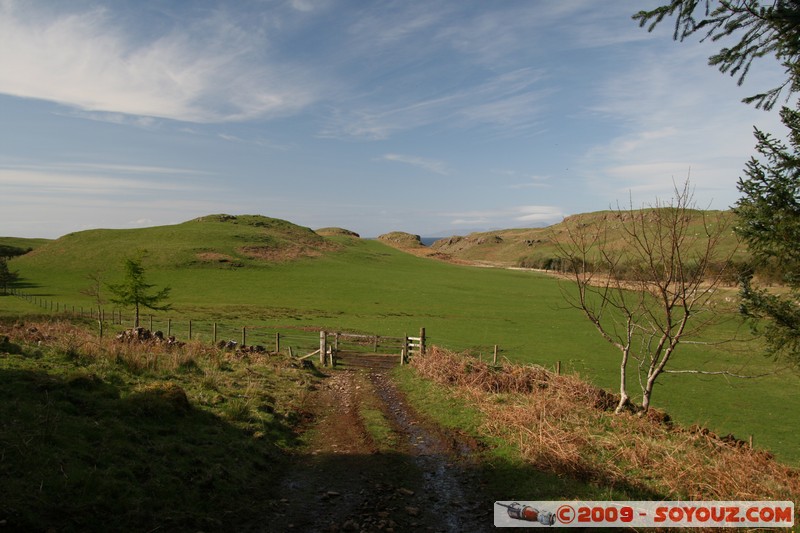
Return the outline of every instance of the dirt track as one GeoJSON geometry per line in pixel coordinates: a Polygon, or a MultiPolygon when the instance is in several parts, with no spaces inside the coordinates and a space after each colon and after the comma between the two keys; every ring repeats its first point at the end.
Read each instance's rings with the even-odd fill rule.
{"type": "Polygon", "coordinates": [[[295,466],[287,475],[281,491],[285,495],[276,505],[275,513],[264,526],[265,531],[307,531],[312,532],[363,531],[403,532],[407,531],[476,532],[493,530],[492,502],[481,493],[477,475],[470,472],[469,458],[473,445],[425,421],[412,411],[385,371],[332,371],[312,399],[315,418],[306,452],[296,457],[295,466]],[[391,447],[374,441],[366,430],[360,413],[363,405],[378,406],[392,426],[391,447]]]}

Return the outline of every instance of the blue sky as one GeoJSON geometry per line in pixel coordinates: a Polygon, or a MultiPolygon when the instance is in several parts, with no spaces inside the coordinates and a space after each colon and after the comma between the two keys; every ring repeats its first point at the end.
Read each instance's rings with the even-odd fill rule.
{"type": "Polygon", "coordinates": [[[380,1],[333,0],[147,1],[74,1],[0,0],[0,235],[50,238],[89,228],[127,228],[177,223],[210,213],[263,214],[311,227],[340,226],[368,237],[395,230],[435,237],[481,230],[549,225],[573,213],[601,210],[632,199],[636,206],[670,197],[673,185],[690,175],[698,206],[725,209],[737,201],[737,178],[754,149],[753,125],[780,135],[779,117],[742,104],[740,98],[775,85],[778,67],[757,65],[743,87],[706,64],[717,43],[673,42],[669,21],[652,34],[638,27],[631,14],[660,2],[632,0],[380,1]]]}

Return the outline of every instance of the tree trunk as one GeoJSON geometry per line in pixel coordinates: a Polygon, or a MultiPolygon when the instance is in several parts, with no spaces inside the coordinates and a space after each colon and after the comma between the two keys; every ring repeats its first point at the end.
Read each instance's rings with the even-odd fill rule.
{"type": "Polygon", "coordinates": [[[627,350],[623,350],[623,354],[620,366],[620,400],[615,410],[616,415],[622,412],[629,405],[630,401],[627,391],[626,381],[627,379],[627,365],[629,353],[627,350]]]}
{"type": "Polygon", "coordinates": [[[656,379],[660,372],[658,372],[648,376],[643,392],[642,411],[646,413],[649,409],[651,397],[656,379]]]}
{"type": "Polygon", "coordinates": [[[138,328],[139,326],[140,315],[139,312],[139,307],[138,302],[135,306],[135,308],[134,329],[138,328]]]}

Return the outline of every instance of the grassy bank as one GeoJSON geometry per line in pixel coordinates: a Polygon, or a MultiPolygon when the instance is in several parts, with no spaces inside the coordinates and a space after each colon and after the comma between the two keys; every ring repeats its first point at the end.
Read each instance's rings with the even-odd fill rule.
{"type": "Polygon", "coordinates": [[[432,419],[444,425],[466,431],[486,444],[485,461],[497,465],[495,469],[487,469],[491,496],[497,499],[510,498],[545,499],[782,500],[797,501],[800,496],[800,470],[777,463],[770,453],[750,448],[746,443],[710,432],[705,428],[675,424],[657,412],[645,417],[627,414],[613,415],[615,400],[606,393],[572,376],[557,375],[539,367],[512,365],[496,368],[479,361],[434,348],[430,354],[416,359],[409,368],[400,369],[396,374],[403,389],[415,406],[432,419]]]}
{"type": "Polygon", "coordinates": [[[295,429],[303,417],[303,400],[315,378],[306,370],[295,368],[284,360],[252,355],[242,356],[192,344],[181,347],[130,344],[99,340],[80,328],[64,323],[0,323],[0,330],[0,466],[0,517],[4,526],[16,531],[203,530],[237,530],[257,525],[275,502],[277,482],[286,466],[286,451],[297,445],[295,429]]]}

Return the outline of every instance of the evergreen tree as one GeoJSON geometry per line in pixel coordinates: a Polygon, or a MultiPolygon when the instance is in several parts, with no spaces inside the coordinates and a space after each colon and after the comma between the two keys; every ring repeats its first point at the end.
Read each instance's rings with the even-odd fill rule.
{"type": "Polygon", "coordinates": [[[107,285],[114,297],[110,300],[118,305],[133,306],[135,311],[134,327],[138,329],[140,320],[140,308],[144,307],[154,310],[167,310],[171,308],[170,304],[163,303],[169,296],[171,288],[167,287],[153,293],[148,292],[155,286],[145,282],[144,276],[145,272],[141,257],[133,259],[129,258],[125,260],[124,265],[125,273],[123,283],[107,285]]]}
{"type": "MultiPolygon", "coordinates": [[[[761,158],[752,157],[738,183],[739,190],[743,195],[734,209],[740,219],[737,232],[747,243],[753,254],[755,265],[763,271],[771,267],[789,288],[788,295],[753,287],[753,273],[744,276],[742,282],[742,311],[746,317],[765,320],[764,332],[770,353],[800,364],[800,270],[800,124],[799,101],[793,109],[783,106],[780,118],[789,131],[789,147],[768,134],[756,129],[757,151],[761,158]]],[[[769,2],[753,0],[671,0],[666,4],[649,11],[641,11],[632,17],[651,30],[668,17],[675,17],[674,39],[681,40],[695,34],[714,41],[731,38],[736,44],[721,49],[709,58],[709,64],[743,82],[755,60],[772,56],[784,67],[785,79],[780,85],[743,99],[759,108],[769,111],[777,103],[781,94],[787,92],[787,102],[793,93],[800,92],[800,0],[776,0],[769,2]]]]}
{"type": "Polygon", "coordinates": [[[0,257],[0,289],[2,289],[2,293],[3,295],[7,294],[10,286],[17,281],[18,277],[18,273],[14,271],[11,271],[8,267],[7,261],[5,257],[0,257]]]}
{"type": "Polygon", "coordinates": [[[742,313],[753,318],[768,318],[764,331],[771,354],[784,356],[800,365],[800,289],[800,112],[783,107],[781,118],[790,131],[789,138],[791,149],[771,136],[756,129],[757,149],[762,159],[752,157],[745,170],[747,178],[739,180],[739,190],[744,194],[734,209],[739,217],[738,233],[746,241],[758,268],[768,267],[780,273],[783,281],[790,290],[788,294],[771,293],[766,288],[757,289],[752,286],[752,271],[742,279],[742,313]]]}
{"type": "Polygon", "coordinates": [[[757,108],[771,109],[778,100],[781,93],[788,90],[787,99],[793,92],[800,92],[800,0],[775,0],[767,5],[758,0],[672,0],[667,4],[649,11],[641,11],[632,17],[651,31],[667,17],[675,16],[675,27],[673,38],[680,41],[695,34],[701,34],[703,39],[717,41],[731,37],[738,37],[739,41],[731,47],[724,47],[717,53],[709,57],[709,64],[717,67],[722,72],[738,77],[737,81],[741,85],[755,60],[772,55],[784,67],[785,79],[780,85],[744,99],[745,103],[754,103],[757,108]]]}

